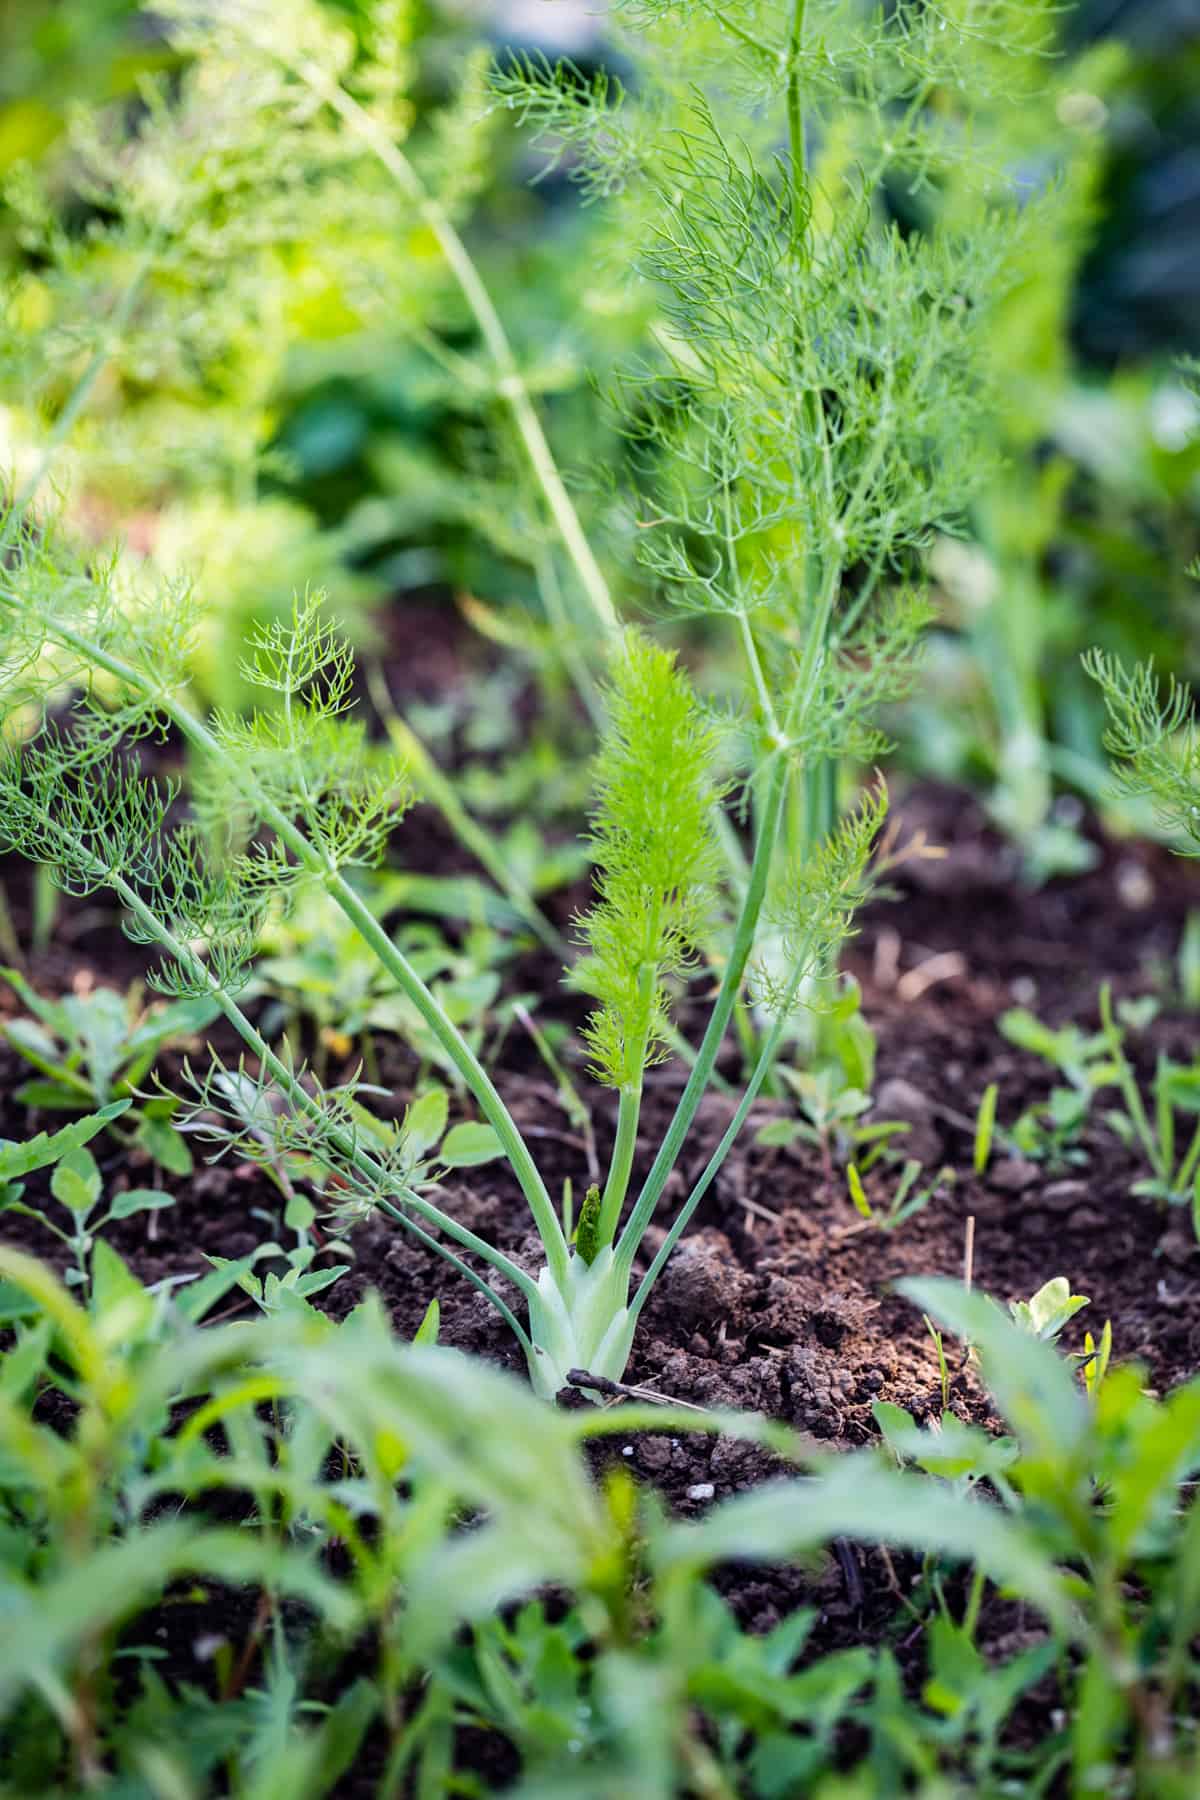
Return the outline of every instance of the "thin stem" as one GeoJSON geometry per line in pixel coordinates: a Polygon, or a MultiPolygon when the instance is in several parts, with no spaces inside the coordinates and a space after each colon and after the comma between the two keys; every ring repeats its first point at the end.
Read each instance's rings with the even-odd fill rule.
{"type": "MultiPolygon", "coordinates": [[[[204,982],[221,1011],[272,1077],[292,1105],[328,1129],[330,1122],[317,1101],[309,1095],[288,1065],[274,1051],[193,950],[176,937],[124,878],[110,870],[104,872],[106,881],[149,933],[193,978],[204,982]]],[[[537,1298],[537,1284],[506,1256],[410,1188],[403,1189],[403,1201],[457,1241],[486,1260],[519,1288],[527,1300],[537,1298]]],[[[387,1169],[336,1128],[329,1139],[346,1159],[373,1183],[386,1178],[387,1169]]]]}
{"type": "Polygon", "coordinates": [[[808,969],[810,957],[807,945],[797,957],[790,980],[770,1033],[763,1043],[751,1079],[727,1129],[666,1235],[638,1289],[630,1308],[632,1319],[638,1317],[661,1270],[728,1155],[773,1066],[801,982],[808,969]]]}
{"type": "Polygon", "coordinates": [[[1157,1140],[1147,1117],[1134,1071],[1124,1050],[1121,1033],[1113,1018],[1110,984],[1106,982],[1100,988],[1100,1010],[1102,1025],[1111,1049],[1118,1076],[1118,1084],[1130,1118],[1150,1167],[1159,1178],[1170,1181],[1170,1169],[1164,1170],[1157,1140]]]}
{"type": "Polygon", "coordinates": [[[413,728],[396,712],[378,663],[368,669],[367,686],[371,701],[394,746],[406,757],[422,796],[436,806],[461,844],[475,857],[520,917],[546,947],[565,960],[569,952],[568,945],[497,852],[490,834],[470,815],[450,782],[413,728]]]}
{"type": "MultiPolygon", "coordinates": [[[[619,624],[608,587],[563,482],[495,305],[463,240],[442,207],[428,193],[411,163],[376,119],[337,82],[311,61],[293,63],[295,73],[327,102],[352,131],[364,143],[404,193],[433,234],[473,316],[498,376],[497,390],[508,407],[531,468],[590,605],[605,633],[616,634],[619,624]]],[[[279,46],[267,46],[278,56],[279,46]]]]}
{"type": "Polygon", "coordinates": [[[483,1278],[444,1244],[427,1232],[400,1207],[381,1199],[380,1208],[426,1247],[444,1259],[488,1300],[499,1313],[530,1359],[535,1353],[528,1335],[506,1303],[483,1278]]]}
{"type": "MultiPolygon", "coordinates": [[[[653,963],[642,963],[638,979],[638,1018],[627,1049],[627,1062],[632,1073],[620,1089],[617,1132],[608,1176],[601,1204],[597,1235],[601,1247],[614,1241],[632,1170],[644,1087],[645,1066],[652,1013],[656,967],[653,963]]],[[[657,934],[657,916],[654,929],[657,934]]]]}
{"type": "Polygon", "coordinates": [[[713,17],[720,25],[745,46],[774,61],[778,58],[779,52],[777,47],[758,37],[736,21],[723,7],[711,4],[709,9],[713,17]]]}
{"type": "Polygon", "coordinates": [[[717,997],[692,1072],[618,1246],[617,1257],[629,1269],[704,1094],[745,973],[765,895],[787,787],[787,766],[782,753],[775,753],[768,790],[760,818],[753,861],[728,960],[717,997]]]}
{"type": "Polygon", "coordinates": [[[558,1215],[523,1137],[483,1065],[403,954],[395,946],[358,895],[339,872],[328,877],[326,885],[334,899],[452,1057],[489,1122],[496,1131],[527,1200],[554,1277],[563,1286],[568,1278],[569,1252],[558,1215]]]}
{"type": "Polygon", "coordinates": [[[807,199],[806,154],[802,97],[800,79],[800,59],[803,43],[806,7],[806,0],[794,0],[792,17],[786,53],[788,68],[786,103],[792,199],[791,231],[793,251],[799,252],[807,199]]]}
{"type": "MultiPolygon", "coordinates": [[[[300,863],[322,881],[335,903],[357,929],[446,1051],[499,1137],[528,1202],[556,1280],[562,1285],[568,1279],[569,1253],[555,1209],[520,1131],[478,1058],[419,975],[391,940],[339,871],[254,781],[252,763],[242,765],[241,775],[255,795],[263,818],[300,863]]],[[[207,726],[171,695],[155,689],[140,671],[56,621],[48,627],[59,640],[89,657],[92,662],[155,701],[192,744],[206,754],[225,761],[223,747],[207,726]]]]}

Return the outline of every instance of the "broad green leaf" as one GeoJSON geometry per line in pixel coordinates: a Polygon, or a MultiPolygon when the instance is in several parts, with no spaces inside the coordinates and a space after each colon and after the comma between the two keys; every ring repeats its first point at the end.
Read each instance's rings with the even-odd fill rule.
{"type": "Polygon", "coordinates": [[[130,1100],[114,1101],[88,1117],[74,1121],[51,1134],[43,1132],[22,1144],[0,1142],[0,1182],[11,1181],[55,1162],[77,1148],[89,1142],[104,1128],[128,1109],[130,1100]]]}
{"type": "Polygon", "coordinates": [[[124,1060],[128,1061],[139,1055],[153,1054],[173,1039],[190,1036],[203,1031],[219,1016],[220,1010],[216,1002],[208,998],[197,996],[173,1002],[148,1014],[124,1040],[124,1060]]]}
{"type": "MultiPolygon", "coordinates": [[[[19,971],[10,967],[0,967],[0,977],[12,987],[29,1011],[52,1033],[59,1037],[65,1036],[67,1031],[66,1015],[63,1005],[59,1002],[46,1000],[30,985],[19,971]]],[[[12,1021],[5,1024],[6,1032],[21,1021],[12,1021]]]]}
{"type": "Polygon", "coordinates": [[[13,1098],[25,1107],[47,1111],[84,1112],[92,1103],[90,1095],[70,1086],[56,1081],[51,1078],[40,1077],[23,1083],[14,1091],[13,1098]]]}
{"type": "Polygon", "coordinates": [[[176,1196],[162,1190],[145,1188],[135,1188],[118,1195],[111,1203],[108,1216],[113,1219],[122,1219],[143,1211],[169,1208],[175,1204],[176,1196]]]}
{"type": "MultiPolygon", "coordinates": [[[[66,1054],[55,1036],[34,1020],[19,1018],[2,1022],[0,1031],[9,1043],[37,1067],[42,1068],[53,1081],[56,1068],[67,1061],[66,1054]]],[[[82,1099],[87,1098],[80,1090],[76,1089],[82,1099]]]]}
{"type": "Polygon", "coordinates": [[[699,1523],[676,1523],[667,1528],[654,1556],[662,1569],[687,1565],[697,1570],[730,1560],[778,1561],[806,1555],[840,1536],[974,1562],[995,1581],[1018,1591],[1063,1631],[1074,1634],[1074,1618],[1060,1574],[1032,1531],[990,1501],[961,1495],[948,1487],[932,1487],[926,1477],[885,1467],[874,1452],[851,1454],[818,1478],[774,1480],[718,1505],[699,1523]]]}
{"type": "Polygon", "coordinates": [[[55,1198],[78,1218],[82,1218],[92,1209],[101,1192],[102,1180],[98,1166],[90,1150],[81,1145],[70,1150],[58,1161],[51,1178],[51,1190],[55,1198]]]}
{"type": "Polygon", "coordinates": [[[302,1193],[296,1191],[288,1200],[284,1214],[284,1222],[288,1229],[298,1232],[307,1232],[316,1221],[316,1209],[310,1199],[302,1193]]]}
{"type": "Polygon", "coordinates": [[[1140,1420],[1111,1478],[1111,1504],[1108,1523],[1109,1542],[1117,1559],[1122,1561],[1134,1552],[1140,1534],[1160,1510],[1177,1505],[1179,1480],[1200,1465],[1200,1379],[1175,1390],[1162,1404],[1140,1420]]]}
{"type": "Polygon", "coordinates": [[[915,1463],[927,1473],[951,1480],[970,1474],[978,1479],[1000,1473],[1012,1466],[1019,1453],[1017,1444],[1010,1438],[996,1438],[949,1415],[943,1418],[936,1429],[923,1429],[901,1408],[885,1403],[876,1403],[871,1410],[889,1446],[901,1461],[915,1463]]]}
{"type": "Polygon", "coordinates": [[[943,1278],[904,1279],[897,1290],[923,1311],[929,1313],[964,1343],[973,1345],[980,1355],[984,1378],[1001,1411],[1022,1442],[1025,1451],[1056,1467],[1069,1459],[1086,1434],[1089,1420],[1087,1401],[1066,1363],[1051,1346],[1019,1328],[987,1296],[965,1290],[959,1283],[943,1278]]]}
{"type": "Polygon", "coordinates": [[[436,1146],[446,1129],[449,1099],[447,1090],[438,1084],[427,1088],[407,1109],[402,1128],[406,1142],[418,1156],[436,1146]]]}
{"type": "Polygon", "coordinates": [[[91,1267],[91,1307],[99,1332],[104,1341],[125,1347],[145,1330],[155,1312],[155,1299],[135,1277],[118,1253],[104,1239],[97,1239],[93,1249],[91,1267]]]}
{"type": "Polygon", "coordinates": [[[142,1118],[135,1139],[157,1165],[180,1177],[190,1174],[194,1166],[192,1154],[182,1135],[166,1118],[150,1115],[142,1118]]]}
{"type": "Polygon", "coordinates": [[[451,1128],[442,1142],[438,1159],[449,1168],[466,1168],[488,1163],[504,1155],[503,1145],[492,1126],[478,1122],[463,1122],[451,1128]]]}
{"type": "Polygon", "coordinates": [[[768,1121],[755,1133],[754,1142],[761,1147],[786,1148],[798,1140],[799,1128],[795,1121],[784,1118],[777,1118],[768,1121]]]}

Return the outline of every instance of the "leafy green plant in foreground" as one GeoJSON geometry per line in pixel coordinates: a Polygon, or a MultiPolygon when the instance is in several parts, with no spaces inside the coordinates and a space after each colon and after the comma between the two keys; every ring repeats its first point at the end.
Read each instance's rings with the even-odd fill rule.
{"type": "Polygon", "coordinates": [[[1200,1383],[1156,1401],[1137,1370],[1115,1370],[1090,1398],[1053,1346],[1016,1327],[993,1302],[943,1281],[911,1283],[910,1297],[978,1355],[980,1372],[1011,1436],[999,1441],[948,1416],[932,1429],[882,1408],[888,1450],[820,1457],[763,1420],[631,1407],[571,1412],[542,1407],[519,1383],[454,1351],[395,1343],[373,1301],[339,1325],[301,1308],[247,1325],[196,1327],[234,1281],[228,1269],[168,1295],[148,1293],[103,1243],[86,1309],[30,1258],[0,1249],[0,1315],[16,1336],[0,1367],[0,1598],[11,1627],[0,1641],[0,1777],[21,1792],[77,1791],[113,1778],[136,1797],[219,1788],[250,1796],[330,1793],[370,1736],[379,1795],[473,1779],[457,1762],[455,1729],[470,1724],[512,1746],[524,1797],[735,1795],[772,1800],[818,1783],[878,1800],[901,1793],[1049,1791],[1065,1781],[1079,1797],[1123,1791],[1180,1800],[1196,1777],[1197,1504],[1190,1490],[1200,1456],[1200,1383]],[[703,1577],[722,1562],[811,1560],[840,1539],[917,1555],[920,1570],[886,1643],[819,1655],[807,1643],[814,1616],[803,1609],[761,1640],[744,1636],[703,1577]],[[768,1446],[803,1468],[717,1504],[701,1519],[673,1520],[618,1467],[600,1482],[589,1471],[584,1444],[642,1431],[730,1433],[768,1446]],[[191,1644],[215,1617],[222,1628],[186,1682],[155,1665],[151,1618],[191,1644]],[[1024,1693],[1054,1683],[1062,1716],[1036,1743],[1007,1726],[1024,1693]],[[919,1698],[905,1691],[899,1641],[917,1630],[927,1673],[919,1698]],[[1008,1599],[1024,1603],[1023,1647],[1007,1655],[1008,1599]],[[31,1415],[35,1397],[70,1399],[66,1424],[31,1415]],[[329,1704],[327,1678],[349,1660],[356,1674],[329,1704]],[[549,1587],[564,1597],[553,1616],[531,1596],[549,1587]]]}
{"type": "Polygon", "coordinates": [[[88,1142],[127,1111],[130,1103],[124,1100],[112,1102],[98,1113],[82,1118],[51,1134],[43,1133],[21,1145],[0,1140],[0,1212],[11,1211],[35,1218],[66,1245],[74,1257],[74,1267],[68,1270],[65,1278],[69,1285],[86,1286],[90,1276],[90,1260],[97,1233],[108,1223],[144,1211],[160,1210],[174,1205],[174,1196],[160,1189],[124,1188],[104,1203],[103,1179],[88,1142]],[[53,1200],[72,1218],[73,1230],[65,1230],[45,1208],[25,1198],[24,1176],[51,1166],[50,1191],[53,1200]]]}
{"type": "Polygon", "coordinates": [[[98,987],[50,1000],[39,994],[17,970],[3,968],[0,977],[12,987],[32,1017],[0,1020],[0,1034],[38,1074],[14,1090],[13,1098],[33,1109],[71,1113],[106,1107],[117,1097],[130,1100],[125,1110],[134,1126],[132,1141],[155,1162],[175,1174],[189,1174],[192,1164],[186,1144],[170,1120],[175,1106],[169,1094],[134,1105],[133,1100],[160,1052],[170,1043],[201,1033],[219,1014],[210,998],[194,997],[144,1008],[136,988],[123,995],[111,988],[98,987]]]}

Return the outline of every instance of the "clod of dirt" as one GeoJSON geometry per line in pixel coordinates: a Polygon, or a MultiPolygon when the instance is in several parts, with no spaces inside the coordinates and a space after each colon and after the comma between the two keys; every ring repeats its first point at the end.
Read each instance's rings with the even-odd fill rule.
{"type": "Polygon", "coordinates": [[[746,1277],[737,1260],[727,1237],[715,1230],[705,1229],[682,1241],[665,1267],[659,1283],[661,1299],[679,1324],[691,1331],[715,1325],[735,1312],[739,1298],[746,1284],[746,1277]]]}

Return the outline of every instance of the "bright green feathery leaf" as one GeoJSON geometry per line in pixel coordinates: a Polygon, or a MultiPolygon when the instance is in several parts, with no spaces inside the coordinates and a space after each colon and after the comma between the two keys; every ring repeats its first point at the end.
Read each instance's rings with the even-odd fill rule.
{"type": "Polygon", "coordinates": [[[591,954],[582,979],[600,1003],[584,1032],[596,1076],[614,1087],[636,1082],[646,1064],[664,1056],[668,1021],[667,977],[685,972],[697,950],[710,905],[718,863],[711,819],[716,792],[712,770],[717,735],[673,655],[630,631],[613,674],[608,727],[595,763],[592,849],[596,866],[597,902],[580,923],[591,954]]]}

